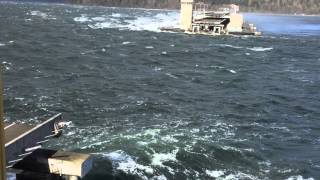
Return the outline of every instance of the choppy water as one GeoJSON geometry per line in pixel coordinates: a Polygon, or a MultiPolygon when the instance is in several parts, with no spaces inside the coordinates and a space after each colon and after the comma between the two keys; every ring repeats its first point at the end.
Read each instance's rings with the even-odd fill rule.
{"type": "Polygon", "coordinates": [[[212,37],[158,32],[158,27],[178,24],[179,14],[175,11],[68,6],[60,5],[8,3],[2,2],[0,6],[0,60],[5,66],[5,108],[7,121],[20,121],[28,123],[35,123],[61,111],[70,124],[62,137],[51,142],[47,147],[90,153],[94,156],[94,168],[85,179],[197,179],[320,179],[320,174],[320,25],[320,17],[278,16],[255,14],[246,14],[247,18],[257,23],[258,27],[266,33],[263,37],[212,37]]]}

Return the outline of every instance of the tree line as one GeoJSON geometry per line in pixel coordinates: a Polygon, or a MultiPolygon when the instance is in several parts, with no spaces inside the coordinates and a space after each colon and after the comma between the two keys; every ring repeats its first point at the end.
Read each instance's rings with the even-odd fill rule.
{"type": "MultiPolygon", "coordinates": [[[[204,1],[213,6],[224,4],[228,4],[232,3],[240,5],[241,11],[250,12],[262,12],[285,13],[295,13],[302,14],[300,13],[309,14],[320,14],[320,0],[206,0],[204,1]]],[[[139,7],[143,8],[166,9],[176,9],[180,8],[180,0],[66,0],[66,2],[75,4],[96,5],[110,6],[125,7],[133,7],[137,8],[139,7]]]]}

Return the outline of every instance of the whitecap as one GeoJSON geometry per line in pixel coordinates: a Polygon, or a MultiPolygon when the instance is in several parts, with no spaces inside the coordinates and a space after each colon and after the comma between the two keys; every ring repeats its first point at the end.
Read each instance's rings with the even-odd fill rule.
{"type": "Polygon", "coordinates": [[[146,146],[150,143],[143,141],[138,141],[137,144],[141,146],[146,146]]]}
{"type": "Polygon", "coordinates": [[[99,23],[93,24],[88,24],[89,27],[93,29],[115,28],[122,30],[142,31],[145,30],[149,31],[160,32],[160,28],[165,26],[172,25],[179,27],[179,13],[175,12],[171,12],[169,13],[160,13],[156,15],[142,16],[135,17],[135,19],[127,19],[122,22],[119,21],[119,18],[124,16],[123,14],[115,13],[112,14],[110,18],[98,17],[97,17],[90,19],[84,15],[83,16],[74,18],[75,21],[82,22],[86,22],[99,21],[99,23]]]}
{"type": "Polygon", "coordinates": [[[150,179],[152,180],[167,180],[167,178],[163,175],[159,175],[161,176],[155,176],[150,179]]]}
{"type": "Polygon", "coordinates": [[[143,104],[145,102],[141,100],[142,101],[138,101],[135,103],[139,106],[143,104]]]}
{"type": "Polygon", "coordinates": [[[117,18],[123,17],[123,15],[119,13],[112,13],[112,15],[110,16],[117,18]]]}
{"type": "Polygon", "coordinates": [[[242,151],[234,147],[228,146],[222,146],[220,147],[224,150],[231,151],[240,152],[242,151]]]}
{"type": "Polygon", "coordinates": [[[258,162],[259,165],[263,165],[269,167],[273,164],[269,161],[261,161],[263,162],[258,162]]]}
{"type": "Polygon", "coordinates": [[[104,17],[93,17],[92,20],[95,21],[105,21],[107,19],[104,17]]]}
{"type": "Polygon", "coordinates": [[[12,66],[12,63],[4,61],[2,62],[3,66],[4,64],[5,70],[10,70],[12,66]]]}
{"type": "Polygon", "coordinates": [[[162,136],[161,140],[167,143],[176,143],[180,141],[178,140],[172,136],[171,135],[167,135],[163,137],[162,136]]]}
{"type": "Polygon", "coordinates": [[[80,17],[76,17],[75,16],[74,21],[82,23],[87,22],[91,22],[91,21],[86,15],[82,14],[80,17]]]}
{"type": "Polygon", "coordinates": [[[158,129],[149,129],[145,131],[142,135],[151,135],[152,137],[157,136],[160,132],[162,130],[158,129]]]}
{"type": "Polygon", "coordinates": [[[167,55],[167,53],[168,52],[164,51],[160,53],[163,55],[167,55]]]}
{"type": "Polygon", "coordinates": [[[236,71],[231,69],[231,70],[228,71],[232,73],[234,74],[238,73],[236,71]]]}
{"type": "Polygon", "coordinates": [[[170,153],[156,153],[152,155],[151,165],[155,166],[164,167],[162,168],[167,168],[171,174],[174,174],[174,170],[170,167],[164,165],[163,163],[165,162],[172,161],[176,162],[177,161],[176,156],[179,150],[180,149],[176,149],[174,150],[170,153]]]}
{"type": "Polygon", "coordinates": [[[209,66],[212,68],[221,69],[225,69],[225,67],[221,66],[209,66]]]}
{"type": "Polygon", "coordinates": [[[57,19],[55,17],[48,14],[44,12],[38,11],[31,11],[29,14],[29,15],[36,16],[40,17],[44,19],[54,19],[52,20],[57,19]]]}
{"type": "Polygon", "coordinates": [[[165,73],[166,75],[172,78],[177,79],[178,79],[178,77],[174,75],[173,75],[170,73],[165,73]]]}
{"type": "Polygon", "coordinates": [[[267,48],[261,47],[254,47],[252,48],[248,48],[246,49],[258,52],[270,51],[274,49],[271,47],[267,48]]]}
{"type": "Polygon", "coordinates": [[[132,44],[132,42],[128,41],[122,42],[123,46],[124,45],[132,44]]]}
{"type": "Polygon", "coordinates": [[[5,45],[4,43],[0,43],[0,47],[2,46],[6,46],[5,45]]]}
{"type": "Polygon", "coordinates": [[[149,49],[154,49],[154,47],[152,46],[147,46],[144,48],[149,49]]]}
{"type": "Polygon", "coordinates": [[[20,101],[22,101],[26,98],[17,97],[13,98],[20,101]]]}
{"type": "Polygon", "coordinates": [[[163,27],[167,27],[169,26],[174,28],[175,27],[179,27],[179,13],[175,12],[172,12],[168,13],[160,13],[154,16],[142,16],[138,17],[134,20],[126,20],[126,23],[128,23],[127,27],[129,30],[140,31],[145,30],[149,31],[160,32],[160,28],[163,27]]]}
{"type": "Polygon", "coordinates": [[[200,131],[201,130],[197,128],[193,128],[193,130],[192,128],[190,132],[193,133],[199,133],[200,131]]]}
{"type": "Polygon", "coordinates": [[[58,124],[63,127],[68,127],[72,126],[73,122],[72,124],[72,121],[61,121],[63,122],[59,122],[58,124]]]}
{"type": "Polygon", "coordinates": [[[155,71],[161,71],[163,69],[159,67],[155,67],[154,70],[155,71]]]}
{"type": "Polygon", "coordinates": [[[90,24],[87,26],[93,29],[101,29],[108,28],[112,28],[112,26],[113,26],[111,22],[102,22],[94,24],[90,24]]]}
{"type": "Polygon", "coordinates": [[[243,173],[241,172],[239,172],[235,174],[230,174],[224,177],[224,180],[229,180],[242,179],[252,180],[256,180],[260,179],[252,175],[243,173]]]}
{"type": "Polygon", "coordinates": [[[112,161],[113,167],[118,170],[120,170],[126,173],[138,175],[144,179],[147,179],[143,172],[147,173],[148,174],[153,174],[154,171],[153,168],[139,164],[130,156],[123,151],[122,150],[118,150],[107,154],[102,155],[112,161]]]}
{"type": "Polygon", "coordinates": [[[304,178],[303,176],[299,175],[297,176],[292,176],[286,179],[287,180],[314,180],[314,178],[304,178]]]}
{"type": "Polygon", "coordinates": [[[206,174],[211,177],[216,178],[223,176],[225,173],[225,171],[213,170],[206,170],[206,174]]]}
{"type": "MultiPolygon", "coordinates": [[[[237,49],[241,49],[244,47],[238,46],[236,46],[228,44],[214,44],[215,46],[226,47],[237,49]]],[[[212,46],[211,43],[210,46],[212,46]]]]}
{"type": "Polygon", "coordinates": [[[286,132],[290,132],[290,129],[287,127],[280,127],[276,126],[272,126],[269,128],[276,130],[281,130],[286,132]]]}

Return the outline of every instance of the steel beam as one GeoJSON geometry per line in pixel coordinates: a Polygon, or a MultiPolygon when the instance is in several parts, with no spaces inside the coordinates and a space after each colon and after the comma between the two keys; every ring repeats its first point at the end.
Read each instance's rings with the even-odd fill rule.
{"type": "Polygon", "coordinates": [[[0,69],[0,172],[0,180],[6,180],[6,165],[5,150],[5,146],[4,127],[4,123],[3,106],[3,77],[2,70],[3,72],[3,67],[1,64],[0,69]]]}

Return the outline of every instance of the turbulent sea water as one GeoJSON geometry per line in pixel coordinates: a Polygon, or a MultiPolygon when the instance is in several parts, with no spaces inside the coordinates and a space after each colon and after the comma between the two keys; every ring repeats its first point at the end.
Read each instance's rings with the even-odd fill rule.
{"type": "Polygon", "coordinates": [[[320,179],[320,25],[320,16],[282,16],[259,14],[246,14],[247,19],[257,24],[258,28],[264,32],[263,37],[232,37],[222,36],[214,37],[173,33],[162,33],[157,30],[162,26],[179,26],[179,11],[173,11],[76,6],[57,4],[14,3],[0,2],[0,61],[4,65],[5,101],[6,122],[37,123],[57,113],[63,113],[64,119],[69,124],[61,137],[45,145],[49,148],[70,150],[78,152],[91,153],[94,159],[94,168],[83,180],[128,179],[229,179],[266,179],[311,180],[320,179]]]}

